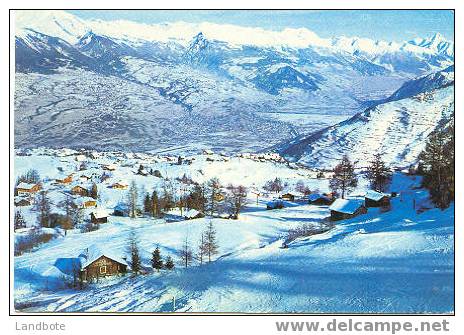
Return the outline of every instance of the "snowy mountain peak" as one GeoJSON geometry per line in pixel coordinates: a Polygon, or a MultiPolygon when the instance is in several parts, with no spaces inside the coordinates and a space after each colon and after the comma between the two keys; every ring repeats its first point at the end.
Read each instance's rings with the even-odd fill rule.
{"type": "Polygon", "coordinates": [[[29,33],[32,30],[51,36],[61,38],[69,43],[73,44],[78,40],[80,36],[84,35],[88,30],[87,24],[75,16],[64,11],[54,10],[19,10],[14,12],[16,28],[16,35],[23,37],[29,33]]]}

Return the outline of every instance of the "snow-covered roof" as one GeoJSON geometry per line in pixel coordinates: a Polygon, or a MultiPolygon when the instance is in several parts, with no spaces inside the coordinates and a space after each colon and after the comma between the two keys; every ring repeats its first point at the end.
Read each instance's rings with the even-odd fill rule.
{"type": "Polygon", "coordinates": [[[364,205],[364,200],[360,199],[337,199],[329,208],[330,210],[342,213],[351,214],[355,213],[360,207],[364,205]]]}
{"type": "Polygon", "coordinates": [[[29,190],[33,188],[36,184],[22,182],[18,184],[17,187],[18,188],[24,189],[28,189],[29,190]]]}
{"type": "Polygon", "coordinates": [[[127,262],[115,252],[107,250],[103,250],[97,245],[93,244],[84,250],[79,256],[81,264],[81,269],[86,267],[101,257],[104,256],[122,264],[127,265],[127,262]]]}
{"type": "Polygon", "coordinates": [[[100,219],[98,218],[103,218],[108,217],[108,212],[104,209],[99,209],[92,211],[91,215],[92,214],[93,214],[95,218],[100,219]]]}
{"type": "Polygon", "coordinates": [[[319,199],[323,199],[328,200],[330,199],[326,196],[322,194],[318,193],[313,193],[308,196],[309,201],[315,201],[319,199]]]}
{"type": "Polygon", "coordinates": [[[378,201],[384,197],[387,196],[386,194],[372,190],[368,190],[365,195],[365,198],[376,201],[378,201]]]}

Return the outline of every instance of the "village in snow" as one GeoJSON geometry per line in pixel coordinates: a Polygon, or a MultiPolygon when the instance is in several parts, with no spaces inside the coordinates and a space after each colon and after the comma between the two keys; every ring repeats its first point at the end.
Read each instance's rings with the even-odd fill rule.
{"type": "Polygon", "coordinates": [[[334,311],[359,312],[367,309],[378,312],[422,310],[448,312],[451,305],[454,215],[452,206],[443,212],[431,203],[427,191],[421,187],[421,178],[409,169],[393,172],[386,193],[372,190],[365,171],[355,171],[356,182],[334,193],[333,171],[313,170],[287,161],[275,153],[227,155],[206,150],[201,154],[190,156],[168,156],[134,153],[39,148],[15,151],[15,170],[17,181],[15,189],[15,305],[21,311],[229,311],[275,311],[278,303],[278,311],[334,311]],[[391,295],[392,290],[401,290],[401,295],[391,295]]]}
{"type": "Polygon", "coordinates": [[[177,18],[167,22],[158,11],[134,12],[135,20],[122,20],[121,12],[90,11],[18,10],[13,12],[15,50],[14,69],[14,130],[11,154],[13,166],[10,177],[11,305],[15,313],[210,313],[299,313],[454,314],[455,137],[454,12],[448,11],[333,11],[229,11],[218,13],[171,12],[177,18]],[[425,31],[413,25],[427,16],[425,31]],[[239,20],[248,14],[252,27],[239,20]],[[142,21],[150,16],[159,17],[152,22],[142,21]]]}

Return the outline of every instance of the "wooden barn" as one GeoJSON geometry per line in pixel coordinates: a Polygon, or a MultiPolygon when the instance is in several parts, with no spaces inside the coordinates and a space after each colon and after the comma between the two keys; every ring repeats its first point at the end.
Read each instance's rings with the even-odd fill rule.
{"type": "Polygon", "coordinates": [[[68,184],[72,182],[73,180],[73,174],[71,173],[72,174],[64,175],[54,180],[58,183],[61,184],[68,184]]]}
{"type": "Polygon", "coordinates": [[[329,207],[331,215],[331,220],[335,221],[340,220],[348,219],[354,217],[358,215],[367,213],[367,210],[364,204],[364,200],[360,199],[338,199],[329,207]]]}
{"type": "Polygon", "coordinates": [[[33,184],[34,183],[30,183],[20,182],[16,187],[16,192],[18,195],[25,194],[32,194],[37,192],[41,189],[41,185],[39,183],[33,184]]]}
{"type": "Polygon", "coordinates": [[[104,251],[95,245],[93,245],[86,249],[79,255],[80,265],[80,272],[81,280],[85,281],[89,281],[103,277],[126,273],[127,269],[127,264],[124,258],[121,257],[115,253],[110,251],[104,251]]]}
{"type": "Polygon", "coordinates": [[[322,206],[323,205],[330,205],[333,201],[333,199],[328,197],[327,195],[318,193],[313,193],[308,196],[308,202],[309,204],[322,206]]]}
{"type": "Polygon", "coordinates": [[[121,203],[115,206],[113,210],[113,215],[115,216],[124,217],[129,215],[129,209],[128,205],[121,203]]]}
{"type": "Polygon", "coordinates": [[[386,194],[371,190],[366,191],[365,199],[365,203],[366,207],[386,207],[390,206],[390,196],[386,194]]]}
{"type": "Polygon", "coordinates": [[[89,191],[88,188],[82,185],[76,185],[71,188],[71,193],[74,195],[78,195],[86,197],[89,195],[89,191]]]}
{"type": "Polygon", "coordinates": [[[113,189],[126,189],[128,188],[128,184],[127,183],[122,181],[120,181],[113,183],[110,187],[113,189]]]}
{"type": "Polygon", "coordinates": [[[80,197],[76,199],[75,200],[74,202],[77,208],[88,208],[97,207],[97,201],[93,198],[85,196],[86,197],[80,197]]]}
{"type": "Polygon", "coordinates": [[[105,210],[101,209],[97,210],[96,210],[90,213],[91,222],[95,224],[107,223],[108,221],[108,214],[105,210]]]}
{"type": "Polygon", "coordinates": [[[295,195],[294,195],[290,193],[286,193],[280,196],[282,197],[279,197],[283,200],[290,201],[294,201],[295,199],[295,195]]]}

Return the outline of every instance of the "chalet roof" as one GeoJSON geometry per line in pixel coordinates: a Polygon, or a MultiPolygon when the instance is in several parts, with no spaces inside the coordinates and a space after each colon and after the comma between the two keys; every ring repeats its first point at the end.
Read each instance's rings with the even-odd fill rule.
{"type": "Polygon", "coordinates": [[[308,198],[309,201],[315,201],[319,199],[330,200],[328,197],[322,194],[318,193],[313,193],[309,195],[308,198]]]}
{"type": "Polygon", "coordinates": [[[94,198],[85,196],[83,197],[79,197],[75,199],[75,203],[79,205],[82,205],[89,201],[97,201],[94,198]]]}
{"type": "Polygon", "coordinates": [[[338,199],[328,208],[332,211],[334,211],[347,214],[354,214],[358,209],[364,205],[364,200],[360,199],[338,199]]]}
{"type": "Polygon", "coordinates": [[[108,212],[104,209],[98,209],[91,212],[91,214],[93,214],[96,219],[108,217],[108,212]]]}
{"type": "Polygon", "coordinates": [[[365,195],[365,198],[376,201],[382,200],[381,199],[384,197],[389,195],[383,193],[372,190],[368,190],[365,195]]]}
{"type": "Polygon", "coordinates": [[[18,184],[17,187],[18,188],[30,190],[31,189],[35,186],[37,185],[35,184],[22,182],[18,184]]]}
{"type": "Polygon", "coordinates": [[[114,251],[104,250],[100,247],[94,244],[84,250],[79,256],[80,261],[82,269],[88,266],[101,257],[104,256],[124,265],[127,265],[127,262],[114,251]]]}

